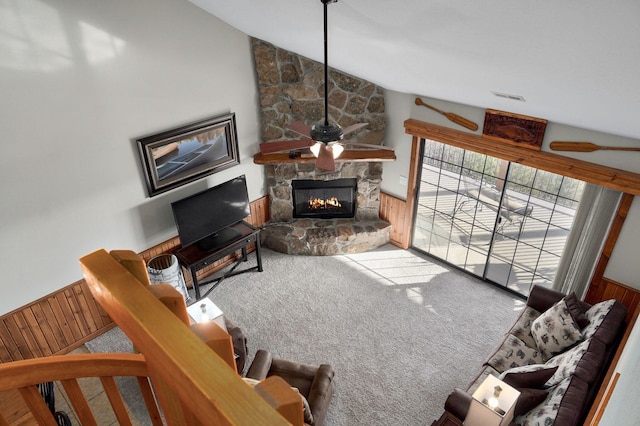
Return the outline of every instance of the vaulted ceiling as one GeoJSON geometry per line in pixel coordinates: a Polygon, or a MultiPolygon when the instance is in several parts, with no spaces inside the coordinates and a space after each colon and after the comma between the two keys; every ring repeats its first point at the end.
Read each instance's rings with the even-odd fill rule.
{"type": "MultiPolygon", "coordinates": [[[[396,0],[340,0],[329,4],[329,65],[377,84],[390,90],[484,108],[492,108],[546,119],[550,121],[608,133],[640,139],[640,23],[640,2],[636,0],[599,1],[593,0],[542,0],[528,3],[510,0],[396,0]],[[525,101],[506,98],[498,95],[522,97],[525,101]]],[[[242,32],[318,61],[323,59],[323,5],[321,0],[189,0],[242,32]]]]}

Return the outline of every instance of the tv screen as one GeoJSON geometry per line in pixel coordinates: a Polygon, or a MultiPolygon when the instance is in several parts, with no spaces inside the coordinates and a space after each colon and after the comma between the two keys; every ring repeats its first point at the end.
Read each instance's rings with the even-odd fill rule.
{"type": "Polygon", "coordinates": [[[245,176],[243,175],[171,204],[173,213],[182,247],[197,243],[203,250],[210,250],[227,242],[237,236],[234,229],[226,229],[250,215],[250,208],[245,176]]]}

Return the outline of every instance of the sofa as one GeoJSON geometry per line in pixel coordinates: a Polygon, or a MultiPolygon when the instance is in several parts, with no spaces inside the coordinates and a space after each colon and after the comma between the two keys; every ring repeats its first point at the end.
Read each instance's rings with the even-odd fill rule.
{"type": "Polygon", "coordinates": [[[578,299],[573,293],[568,295],[540,286],[534,286],[522,311],[484,362],[476,376],[465,389],[455,388],[445,401],[445,413],[442,417],[458,419],[460,424],[464,421],[470,406],[473,392],[479,387],[488,375],[494,375],[520,392],[512,424],[525,426],[540,425],[568,426],[581,424],[588,413],[624,331],[627,309],[623,304],[613,299],[590,305],[578,299]]]}

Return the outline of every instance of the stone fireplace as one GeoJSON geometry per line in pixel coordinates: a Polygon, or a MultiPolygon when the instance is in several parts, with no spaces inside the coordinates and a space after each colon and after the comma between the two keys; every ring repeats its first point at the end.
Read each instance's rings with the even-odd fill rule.
{"type": "Polygon", "coordinates": [[[378,162],[346,162],[336,164],[336,172],[324,172],[315,168],[314,164],[304,163],[294,163],[265,166],[270,200],[270,220],[264,227],[262,233],[262,241],[265,246],[283,253],[309,255],[327,255],[364,252],[388,243],[391,224],[379,218],[380,192],[380,184],[382,177],[382,164],[378,162]],[[355,210],[352,218],[294,217],[294,194],[293,187],[296,181],[331,182],[344,179],[355,180],[355,210]]]}
{"type": "MultiPolygon", "coordinates": [[[[379,218],[379,201],[382,166],[381,160],[361,161],[336,161],[336,171],[330,172],[317,169],[314,162],[299,158],[299,161],[291,160],[264,163],[270,201],[270,219],[261,232],[263,244],[277,251],[290,254],[323,255],[361,252],[375,248],[389,241],[390,224],[379,218]],[[341,214],[323,217],[294,213],[294,181],[330,182],[341,179],[355,180],[353,196],[353,212],[347,217],[341,214]]],[[[297,140],[300,136],[288,130],[287,125],[295,121],[313,124],[323,120],[324,97],[323,65],[260,40],[252,39],[253,50],[260,97],[262,138],[264,142],[280,140],[297,140]]],[[[344,127],[357,123],[368,123],[368,126],[354,134],[349,140],[381,146],[384,137],[385,121],[384,90],[368,81],[331,69],[328,82],[329,106],[329,120],[344,127]]]]}
{"type": "Polygon", "coordinates": [[[292,180],[292,192],[293,218],[313,218],[322,219],[345,218],[355,218],[357,186],[357,179],[353,178],[340,178],[342,179],[322,180],[296,179],[292,180]]]}

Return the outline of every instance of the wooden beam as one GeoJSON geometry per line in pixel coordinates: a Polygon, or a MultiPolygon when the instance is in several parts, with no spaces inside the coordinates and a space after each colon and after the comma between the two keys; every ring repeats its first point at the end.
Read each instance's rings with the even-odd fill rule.
{"type": "Polygon", "coordinates": [[[569,177],[634,195],[640,196],[640,174],[568,157],[553,153],[528,149],[498,142],[483,136],[453,129],[414,119],[407,119],[404,124],[406,133],[413,136],[444,143],[505,160],[569,177]]]}
{"type": "MultiPolygon", "coordinates": [[[[396,158],[394,151],[382,149],[376,150],[351,150],[345,149],[335,162],[366,162],[389,161],[394,161],[396,158]]],[[[267,154],[263,153],[258,153],[254,155],[254,164],[270,165],[292,163],[315,163],[317,159],[314,157],[300,157],[290,158],[288,153],[280,153],[267,154]]]]}

